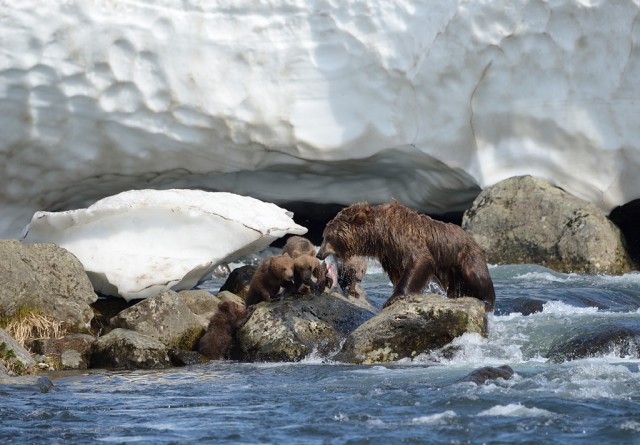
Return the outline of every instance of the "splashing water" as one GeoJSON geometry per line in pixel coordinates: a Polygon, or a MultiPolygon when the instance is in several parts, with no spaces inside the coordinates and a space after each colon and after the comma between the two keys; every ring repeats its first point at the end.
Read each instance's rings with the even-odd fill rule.
{"type": "MultiPolygon", "coordinates": [[[[583,358],[553,362],[549,353],[576,336],[609,327],[633,328],[640,325],[640,274],[628,274],[620,277],[567,275],[532,266],[502,266],[490,268],[497,294],[495,314],[489,317],[489,335],[485,338],[475,334],[465,334],[443,349],[422,354],[414,359],[373,366],[345,365],[314,354],[299,363],[238,363],[221,361],[180,369],[122,372],[93,371],[56,379],[54,389],[46,393],[0,387],[0,394],[6,394],[0,405],[1,443],[84,443],[96,441],[122,443],[189,443],[193,442],[240,443],[401,443],[538,443],[542,444],[637,443],[640,430],[640,360],[637,351],[622,355],[612,348],[583,358]],[[475,368],[510,365],[516,373],[508,381],[500,378],[481,385],[460,380],[475,368]]],[[[387,277],[373,266],[363,283],[371,302],[379,309],[393,291],[387,277]]],[[[214,292],[221,283],[213,280],[205,285],[214,292]]]]}

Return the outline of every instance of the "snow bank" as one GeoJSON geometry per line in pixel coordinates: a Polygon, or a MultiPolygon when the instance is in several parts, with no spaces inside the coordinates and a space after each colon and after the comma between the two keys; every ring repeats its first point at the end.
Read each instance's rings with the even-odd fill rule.
{"type": "Polygon", "coordinates": [[[466,209],[480,190],[510,176],[528,174],[547,179],[572,194],[597,204],[604,212],[640,197],[640,99],[640,6],[632,0],[499,0],[487,2],[452,1],[324,0],[139,0],[65,1],[25,0],[18,2],[0,1],[0,200],[0,235],[16,236],[36,209],[61,210],[83,207],[100,198],[135,188],[197,188],[232,192],[276,203],[299,201],[348,204],[363,199],[377,204],[392,197],[417,209],[437,213],[466,209]]]}

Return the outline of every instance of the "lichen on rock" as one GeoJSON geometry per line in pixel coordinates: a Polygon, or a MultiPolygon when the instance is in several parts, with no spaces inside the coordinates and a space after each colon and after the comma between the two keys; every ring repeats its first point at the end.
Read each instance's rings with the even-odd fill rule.
{"type": "Polygon", "coordinates": [[[347,337],[341,350],[335,357],[336,360],[351,363],[367,364],[388,362],[404,358],[412,358],[421,353],[431,351],[451,342],[454,338],[468,332],[486,335],[487,323],[484,305],[480,300],[468,297],[452,299],[432,294],[412,295],[397,301],[360,326],[347,337]]]}

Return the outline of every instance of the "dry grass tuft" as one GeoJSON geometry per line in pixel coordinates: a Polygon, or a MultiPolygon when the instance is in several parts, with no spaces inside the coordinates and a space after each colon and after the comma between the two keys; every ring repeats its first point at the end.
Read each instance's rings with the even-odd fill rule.
{"type": "Polygon", "coordinates": [[[37,338],[63,338],[66,334],[66,329],[63,328],[63,322],[37,312],[30,312],[8,321],[4,329],[19,343],[24,347],[27,340],[37,338]]]}

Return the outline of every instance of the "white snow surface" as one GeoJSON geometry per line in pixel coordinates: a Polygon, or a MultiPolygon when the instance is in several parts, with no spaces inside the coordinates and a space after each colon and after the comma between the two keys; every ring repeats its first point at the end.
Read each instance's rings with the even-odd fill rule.
{"type": "Polygon", "coordinates": [[[637,0],[497,0],[493,1],[351,0],[20,0],[0,0],[0,236],[17,236],[34,211],[76,209],[123,190],[146,188],[194,188],[233,192],[280,204],[292,201],[349,204],[363,199],[375,204],[394,198],[421,211],[432,213],[465,210],[481,189],[511,176],[529,174],[544,178],[579,197],[595,203],[605,212],[640,197],[640,7],[637,0]]]}
{"type": "Polygon", "coordinates": [[[276,239],[288,233],[302,235],[307,229],[294,223],[289,212],[275,205],[250,198],[221,192],[217,193],[194,190],[140,190],[124,192],[101,200],[87,208],[61,212],[36,212],[31,222],[24,230],[23,243],[55,243],[75,254],[84,266],[96,291],[108,295],[121,296],[127,300],[150,297],[168,289],[177,290],[190,289],[209,275],[217,265],[263,249],[276,239]]]}

